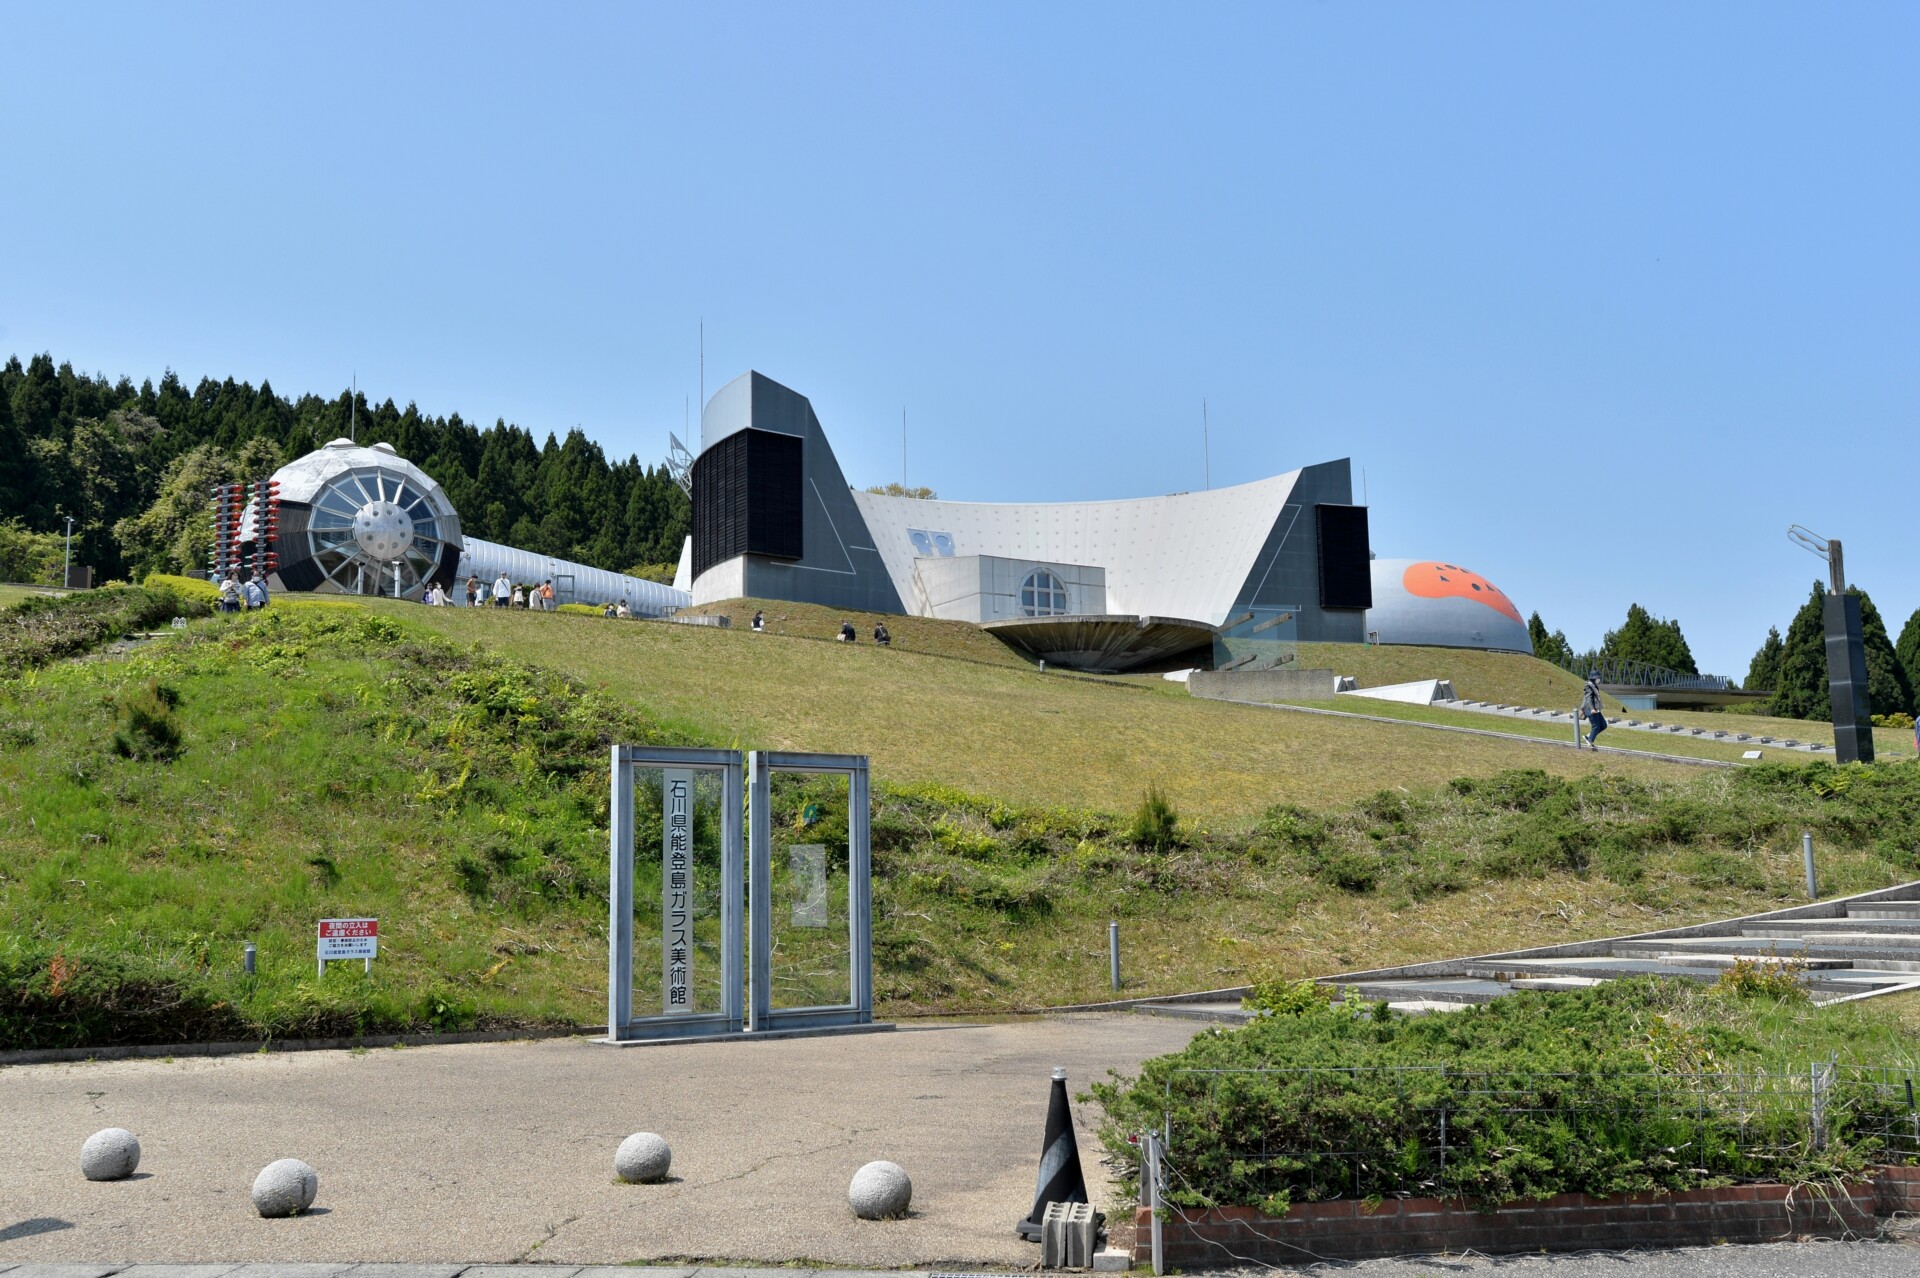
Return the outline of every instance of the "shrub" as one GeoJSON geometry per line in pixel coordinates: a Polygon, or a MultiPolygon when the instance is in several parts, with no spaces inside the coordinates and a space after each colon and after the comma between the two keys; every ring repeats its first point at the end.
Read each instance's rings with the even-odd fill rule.
{"type": "Polygon", "coordinates": [[[113,736],[113,748],[121,757],[165,761],[178,757],[183,745],[183,734],[176,712],[180,699],[177,691],[153,679],[140,689],[118,700],[120,726],[113,736]]]}
{"type": "Polygon", "coordinates": [[[1872,725],[1876,727],[1898,729],[1912,729],[1915,725],[1915,720],[1913,716],[1908,714],[1896,712],[1887,714],[1875,714],[1871,716],[1872,725]]]}
{"type": "Polygon", "coordinates": [[[1179,819],[1175,808],[1155,783],[1148,786],[1136,810],[1127,837],[1139,847],[1158,852],[1163,852],[1178,845],[1180,841],[1177,828],[1179,819]]]}
{"type": "Polygon", "coordinates": [[[113,587],[58,596],[40,596],[23,601],[5,612],[6,624],[0,624],[0,674],[15,674],[65,658],[82,655],[127,634],[164,624],[176,615],[205,616],[211,609],[202,602],[185,599],[169,590],[134,587],[113,587]]]}
{"type": "Polygon", "coordinates": [[[1808,965],[1798,958],[1779,959],[1770,955],[1764,958],[1738,958],[1724,970],[1713,987],[1716,993],[1738,998],[1766,998],[1784,1002],[1809,1002],[1810,995],[1803,981],[1808,965]]]}

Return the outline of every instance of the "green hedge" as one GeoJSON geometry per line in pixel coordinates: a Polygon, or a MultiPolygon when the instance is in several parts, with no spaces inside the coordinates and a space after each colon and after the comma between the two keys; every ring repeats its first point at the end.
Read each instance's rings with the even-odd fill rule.
{"type": "Polygon", "coordinates": [[[186,598],[165,588],[123,586],[27,599],[0,614],[0,674],[14,674],[64,658],[82,655],[126,634],[166,624],[175,616],[206,616],[210,610],[205,602],[186,598]]]}
{"type": "Polygon", "coordinates": [[[1302,983],[1265,991],[1268,1013],[1241,1030],[1205,1032],[1183,1051],[1147,1062],[1137,1078],[1098,1084],[1091,1090],[1107,1112],[1101,1138],[1125,1171],[1137,1177],[1138,1152],[1129,1135],[1167,1125],[1172,1203],[1185,1206],[1250,1206],[1278,1214],[1293,1202],[1403,1194],[1453,1197],[1484,1204],[1570,1192],[1598,1195],[1695,1188],[1744,1180],[1802,1182],[1900,1159],[1910,1116],[1898,1082],[1871,1088],[1843,1069],[1829,1101],[1825,1145],[1814,1140],[1806,1091],[1807,1060],[1827,1058],[1830,1043],[1812,1041],[1802,1003],[1788,1004],[1675,982],[1640,978],[1567,993],[1517,993],[1457,1012],[1408,1018],[1378,1006],[1327,1003],[1324,990],[1302,983]],[[1799,1047],[1806,1055],[1789,1067],[1776,1054],[1799,1047]],[[1896,1145],[1875,1134],[1892,1126],[1896,1145]]]}

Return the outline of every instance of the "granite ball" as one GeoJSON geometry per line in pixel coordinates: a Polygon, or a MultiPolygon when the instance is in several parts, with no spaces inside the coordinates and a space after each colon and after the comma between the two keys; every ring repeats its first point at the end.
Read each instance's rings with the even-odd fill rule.
{"type": "Polygon", "coordinates": [[[638,1132],[627,1137],[618,1148],[614,1160],[617,1177],[626,1183],[648,1183],[661,1181],[667,1177],[671,1160],[671,1151],[667,1142],[659,1135],[649,1132],[638,1132]]]}
{"type": "Polygon", "coordinates": [[[86,1179],[94,1181],[107,1181],[128,1178],[137,1169],[141,1151],[139,1143],[133,1132],[117,1127],[98,1131],[84,1143],[80,1156],[81,1169],[86,1179]]]}
{"type": "Polygon", "coordinates": [[[310,1208],[317,1194],[318,1180],[316,1170],[299,1159],[285,1158],[271,1163],[259,1173],[252,1187],[252,1200],[260,1215],[269,1218],[294,1216],[310,1208]]]}
{"type": "Polygon", "coordinates": [[[850,1205],[857,1218],[874,1220],[896,1218],[906,1214],[911,1201],[912,1189],[910,1178],[903,1168],[890,1161],[879,1160],[868,1163],[855,1173],[847,1193],[850,1205]]]}

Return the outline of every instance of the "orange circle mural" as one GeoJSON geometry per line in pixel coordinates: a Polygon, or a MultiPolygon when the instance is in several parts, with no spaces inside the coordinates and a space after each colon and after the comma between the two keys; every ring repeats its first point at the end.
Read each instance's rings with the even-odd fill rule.
{"type": "Polygon", "coordinates": [[[1480,575],[1455,565],[1431,561],[1412,564],[1404,573],[1403,583],[1408,592],[1422,598],[1460,598],[1474,600],[1500,612],[1517,622],[1523,621],[1516,607],[1499,589],[1480,575]]]}

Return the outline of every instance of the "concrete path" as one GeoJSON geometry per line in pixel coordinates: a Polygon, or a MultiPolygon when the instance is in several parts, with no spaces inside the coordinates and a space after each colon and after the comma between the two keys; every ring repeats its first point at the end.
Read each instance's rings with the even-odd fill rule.
{"type": "MultiPolygon", "coordinates": [[[[1194,1024],[1110,1013],[968,1026],[928,1026],[854,1037],[613,1049],[577,1040],[215,1058],[34,1065],[0,1069],[0,1264],[51,1261],[98,1262],[66,1274],[15,1271],[0,1278],[98,1278],[133,1261],[217,1263],[223,1273],[177,1271],[168,1278],[226,1278],[225,1267],[241,1261],[328,1262],[328,1268],[274,1278],[328,1278],[347,1261],[442,1263],[428,1278],[453,1278],[447,1261],[597,1264],[691,1258],[869,1267],[1037,1265],[1038,1247],[1016,1240],[1012,1227],[1032,1202],[1052,1065],[1067,1066],[1072,1089],[1186,1044],[1194,1024]],[[899,1222],[857,1222],[846,1207],[845,1189],[856,1168],[877,1157],[901,1163],[915,1179],[914,1216],[899,1222]],[[302,1157],[319,1171],[317,1210],[299,1219],[260,1220],[248,1191],[257,1170],[278,1157],[302,1157]],[[83,1140],[108,1125],[133,1129],[144,1150],[136,1180],[88,1183],[77,1170],[83,1140]],[[635,1130],[659,1131],[674,1147],[672,1183],[635,1187],[614,1182],[611,1159],[619,1140],[635,1130]]],[[[1097,1107],[1075,1106],[1083,1162],[1096,1199],[1109,1192],[1091,1127],[1097,1107]]]]}

